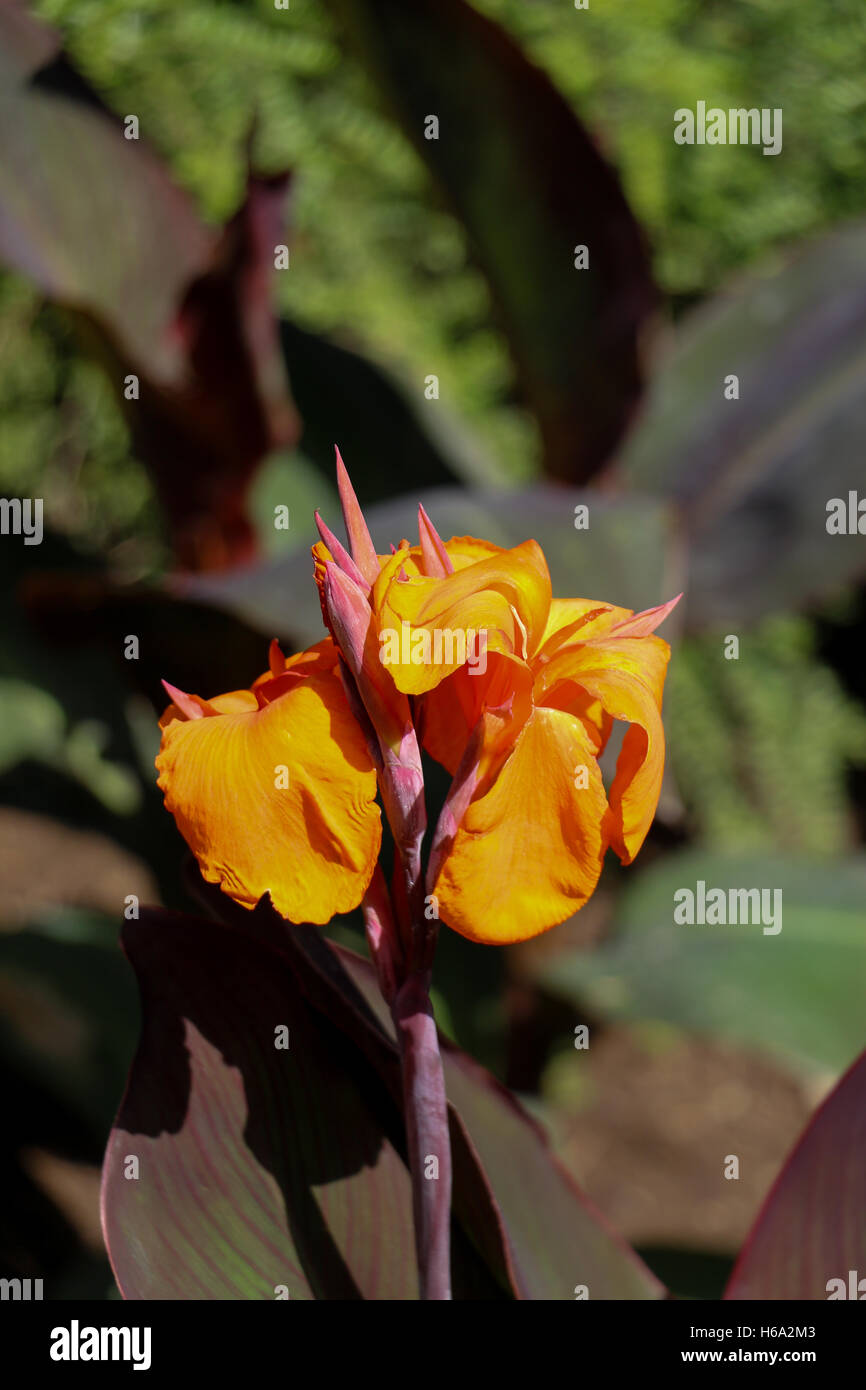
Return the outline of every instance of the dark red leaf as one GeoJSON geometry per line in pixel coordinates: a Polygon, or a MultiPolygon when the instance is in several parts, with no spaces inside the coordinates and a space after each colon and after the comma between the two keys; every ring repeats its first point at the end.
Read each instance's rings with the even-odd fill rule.
{"type": "Polygon", "coordinates": [[[105,1239],[121,1291],[130,1299],[274,1299],[283,1285],[291,1299],[417,1298],[409,1175],[388,1131],[396,1119],[380,1081],[349,1040],[308,1004],[288,963],[252,937],[221,924],[149,909],[124,928],[124,946],[139,978],[144,1026],[127,1091],[107,1148],[102,1182],[105,1239]],[[275,1047],[276,1029],[288,1028],[288,1049],[275,1047]]]}
{"type": "Polygon", "coordinates": [[[866,1052],[850,1068],[813,1117],[776,1180],[742,1250],[724,1296],[730,1300],[826,1300],[832,1292],[838,1297],[866,1297],[866,1052]],[[865,1280],[858,1292],[859,1279],[865,1280]]]}

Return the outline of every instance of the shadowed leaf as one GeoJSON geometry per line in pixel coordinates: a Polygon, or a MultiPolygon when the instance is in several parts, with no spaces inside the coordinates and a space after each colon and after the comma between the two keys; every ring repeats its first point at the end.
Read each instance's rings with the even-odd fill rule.
{"type": "Polygon", "coordinates": [[[403,393],[380,367],[342,346],[281,319],[280,339],[295,398],[304,423],[299,446],[331,485],[334,475],[334,444],[339,440],[342,452],[352,460],[352,476],[357,492],[370,501],[378,501],[405,491],[455,483],[460,475],[459,448],[443,448],[429,435],[403,393]]]}
{"type": "Polygon", "coordinates": [[[286,1286],[290,1299],[417,1298],[408,1171],[386,1132],[390,1108],[380,1083],[348,1041],[305,1000],[290,968],[262,944],[223,925],[151,910],[125,926],[124,942],[142,989],[143,1033],[126,1094],[108,1144],[103,1179],[104,1230],[111,1259],[124,1297],[135,1299],[273,1299],[278,1285],[286,1286]],[[288,1028],[288,1048],[276,1048],[277,1029],[288,1028]],[[128,1177],[130,1155],[138,1159],[138,1177],[128,1177]]]}
{"type": "MultiPolygon", "coordinates": [[[[443,1040],[443,1062],[449,1101],[454,1168],[453,1209],[457,1227],[465,1233],[500,1285],[522,1299],[574,1300],[576,1284],[586,1284],[591,1298],[653,1299],[664,1295],[660,1285],[624,1241],[615,1236],[553,1157],[541,1132],[516,1101],[489,1073],[457,1048],[443,1040]]],[[[262,935],[289,957],[306,996],[346,1035],[348,1044],[359,1048],[378,1072],[396,1101],[402,1095],[397,1051],[389,1013],[380,995],[371,966],[361,957],[324,939],[316,929],[284,925],[264,903],[252,915],[244,914],[247,931],[262,935]]],[[[217,891],[202,887],[202,896],[212,910],[233,923],[243,922],[239,910],[217,891]]]]}
{"type": "MultiPolygon", "coordinates": [[[[443,1039],[443,1062],[448,1100],[452,1110],[452,1139],[455,1161],[455,1208],[476,1239],[490,1250],[494,1245],[494,1227],[498,1226],[510,1279],[518,1298],[534,1300],[574,1300],[576,1285],[586,1285],[591,1299],[651,1299],[663,1296],[663,1289],[626,1243],[609,1230],[597,1211],[554,1158],[541,1131],[508,1090],[464,1052],[443,1039]]],[[[380,1002],[371,968],[351,951],[336,948],[342,964],[390,1033],[387,1011],[380,1002]]]]}
{"type": "Polygon", "coordinates": [[[693,552],[686,618],[690,627],[757,617],[823,599],[866,570],[866,552],[861,534],[828,534],[828,501],[842,498],[847,512],[849,490],[863,488],[862,440],[866,423],[866,223],[848,225],[736,284],[684,322],[649,394],[646,414],[630,438],[616,471],[634,486],[678,501],[693,552]],[[739,399],[725,399],[726,378],[738,376],[739,399]]]}

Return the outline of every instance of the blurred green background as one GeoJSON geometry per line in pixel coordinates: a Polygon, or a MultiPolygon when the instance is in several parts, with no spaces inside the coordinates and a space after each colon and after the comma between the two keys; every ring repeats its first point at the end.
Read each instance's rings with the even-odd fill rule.
{"type": "MultiPolygon", "coordinates": [[[[146,142],[213,238],[244,203],[248,161],[260,176],[293,175],[281,216],[292,264],[272,285],[298,430],[238,464],[238,489],[256,540],[243,565],[185,564],[170,524],[172,474],[184,469],[183,431],[136,435],[117,389],[129,362],[120,294],[115,320],[67,289],[73,254],[118,259],[131,291],[148,266],[124,254],[123,188],[99,190],[99,161],[64,187],[19,174],[47,136],[23,97],[7,118],[29,137],[4,162],[0,206],[23,232],[0,247],[0,494],[45,498],[46,541],[35,549],[1,538],[6,606],[0,682],[0,1062],[8,1094],[0,1252],[4,1273],[47,1278],[50,1297],[106,1297],[112,1285],[96,1222],[97,1167],[138,1034],[136,984],[115,943],[127,894],[184,908],[183,848],[153,782],[160,677],[207,695],[245,684],[263,669],[268,637],[304,644],[320,635],[308,571],[314,506],[335,520],[331,445],[340,443],[380,545],[410,533],[419,491],[440,531],[515,543],[533,534],[547,552],[556,590],[645,608],[686,588],[665,702],[669,769],[656,827],[633,870],[608,865],[600,892],[580,917],[527,946],[493,952],[444,933],[434,986],[441,1025],[528,1100],[581,1185],[678,1293],[712,1297],[778,1166],[820,1096],[866,1043],[861,1003],[866,976],[866,689],[863,537],[827,535],[826,502],[866,483],[862,454],[866,376],[866,13],[857,1],[607,0],[579,13],[563,0],[485,0],[476,4],[554,84],[574,122],[573,148],[532,115],[531,80],[511,57],[505,85],[528,144],[492,117],[482,78],[497,51],[488,31],[454,28],[454,53],[477,47],[477,87],[449,71],[447,30],[368,28],[375,3],[172,3],[168,0],[42,0],[31,11],[59,33],[69,68],[52,74],[55,131],[84,91],[67,79],[72,68],[115,116],[137,115],[146,142]],[[786,926],[774,940],[734,927],[703,938],[671,926],[672,892],[701,878],[716,885],[782,887],[786,926]],[[744,147],[682,148],[672,141],[673,110],[696,103],[783,108],[785,145],[776,159],[744,147]],[[597,240],[620,247],[579,299],[571,257],[585,207],[597,240]],[[406,126],[427,89],[441,94],[443,163],[406,126]],[[545,250],[525,256],[520,217],[536,196],[535,169],[545,169],[545,250]],[[556,453],[576,403],[587,419],[587,448],[556,453]],[[562,252],[564,324],[542,265],[550,246],[562,252]],[[620,180],[620,193],[580,143],[586,130],[620,180]],[[593,433],[593,397],[610,390],[608,432],[593,433]],[[742,1181],[721,1180],[727,1152],[741,1154],[742,1181]],[[591,1024],[590,1050],[574,1050],[574,1027],[591,1024]],[[54,233],[36,271],[24,252],[54,233]],[[578,500],[591,506],[586,533],[571,521],[578,500]],[[140,660],[123,660],[125,635],[140,637],[140,660]],[[740,376],[739,400],[724,399],[726,374],[740,376]],[[278,504],[290,507],[290,531],[273,526],[278,504]],[[728,634],[739,636],[739,660],[723,657],[728,634]],[[429,374],[439,377],[440,399],[424,396],[429,374]]],[[[205,320],[212,352],[221,352],[220,320],[205,320]]],[[[357,945],[357,922],[332,928],[357,945]]]]}

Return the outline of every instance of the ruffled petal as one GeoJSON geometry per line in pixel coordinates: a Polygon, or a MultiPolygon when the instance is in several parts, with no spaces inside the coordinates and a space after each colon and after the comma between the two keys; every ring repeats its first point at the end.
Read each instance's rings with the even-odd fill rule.
{"type": "Polygon", "coordinates": [[[329,648],[303,654],[285,674],[264,676],[256,689],[201,702],[203,717],[186,719],[172,706],[167,713],[157,768],[167,807],[199,863],[204,878],[250,909],[268,892],[277,911],[294,922],[324,923],[358,905],[372,876],[381,841],[380,812],[375,802],[376,776],[362,733],[349,711],[338,675],[325,669],[332,653],[329,648]]]}
{"type": "Polygon", "coordinates": [[[467,808],[442,861],[432,892],[437,897],[440,917],[448,925],[472,940],[495,944],[523,941],[561,922],[582,907],[594,890],[600,874],[605,844],[603,832],[607,802],[592,743],[580,721],[569,714],[551,709],[534,709],[520,731],[509,755],[494,776],[485,777],[467,808]]]}
{"type": "Polygon", "coordinates": [[[664,767],[665,743],[661,709],[664,681],[671,648],[657,636],[638,637],[609,635],[563,650],[544,667],[536,679],[535,700],[542,704],[550,700],[559,706],[571,707],[566,693],[570,687],[576,691],[575,702],[596,701],[607,715],[631,725],[625,735],[609,797],[610,809],[607,824],[608,839],[625,865],[633,861],[652,823],[660,794],[664,767]]]}
{"type": "MultiPolygon", "coordinates": [[[[442,577],[409,574],[397,553],[383,569],[373,589],[372,600],[378,628],[381,657],[399,690],[416,695],[431,690],[468,661],[481,666],[484,652],[499,651],[526,659],[534,650],[544,630],[551,599],[550,579],[543,553],[533,540],[511,550],[497,552],[442,577]]],[[[452,556],[451,543],[445,549],[452,556]]]]}

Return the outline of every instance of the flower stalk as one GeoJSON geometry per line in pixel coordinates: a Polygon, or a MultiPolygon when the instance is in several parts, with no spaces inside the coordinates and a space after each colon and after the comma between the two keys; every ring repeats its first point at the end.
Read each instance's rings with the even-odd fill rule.
{"type": "Polygon", "coordinates": [[[319,521],[319,529],[336,559],[325,564],[322,586],[323,611],[343,659],[344,680],[351,705],[361,708],[387,818],[393,833],[397,854],[395,898],[402,921],[398,924],[381,870],[377,867],[363,903],[367,940],[385,1001],[390,1004],[399,1050],[421,1300],[450,1300],[450,1218],[452,1175],[447,1103],[438,1036],[429,993],[438,924],[426,917],[421,847],[427,823],[421,757],[409,700],[386,681],[371,634],[372,612],[365,589],[378,565],[375,550],[347,475],[339,460],[338,473],[350,556],[319,521]]]}
{"type": "Polygon", "coordinates": [[[392,1014],[399,1042],[409,1162],[413,1193],[413,1209],[421,1300],[451,1300],[450,1261],[450,1219],[452,1176],[447,1104],[443,1070],[435,1021],[429,995],[430,971],[412,969],[398,989],[392,1005],[392,1014]]]}
{"type": "Polygon", "coordinates": [[[421,1300],[450,1301],[450,1220],[452,1171],[447,1101],[439,1041],[429,993],[437,930],[435,922],[413,922],[411,942],[427,965],[417,964],[407,969],[402,956],[399,933],[383,875],[378,867],[363,904],[367,939],[383,995],[390,1006],[399,1048],[408,1155],[413,1195],[413,1209],[420,1294],[421,1300]]]}

